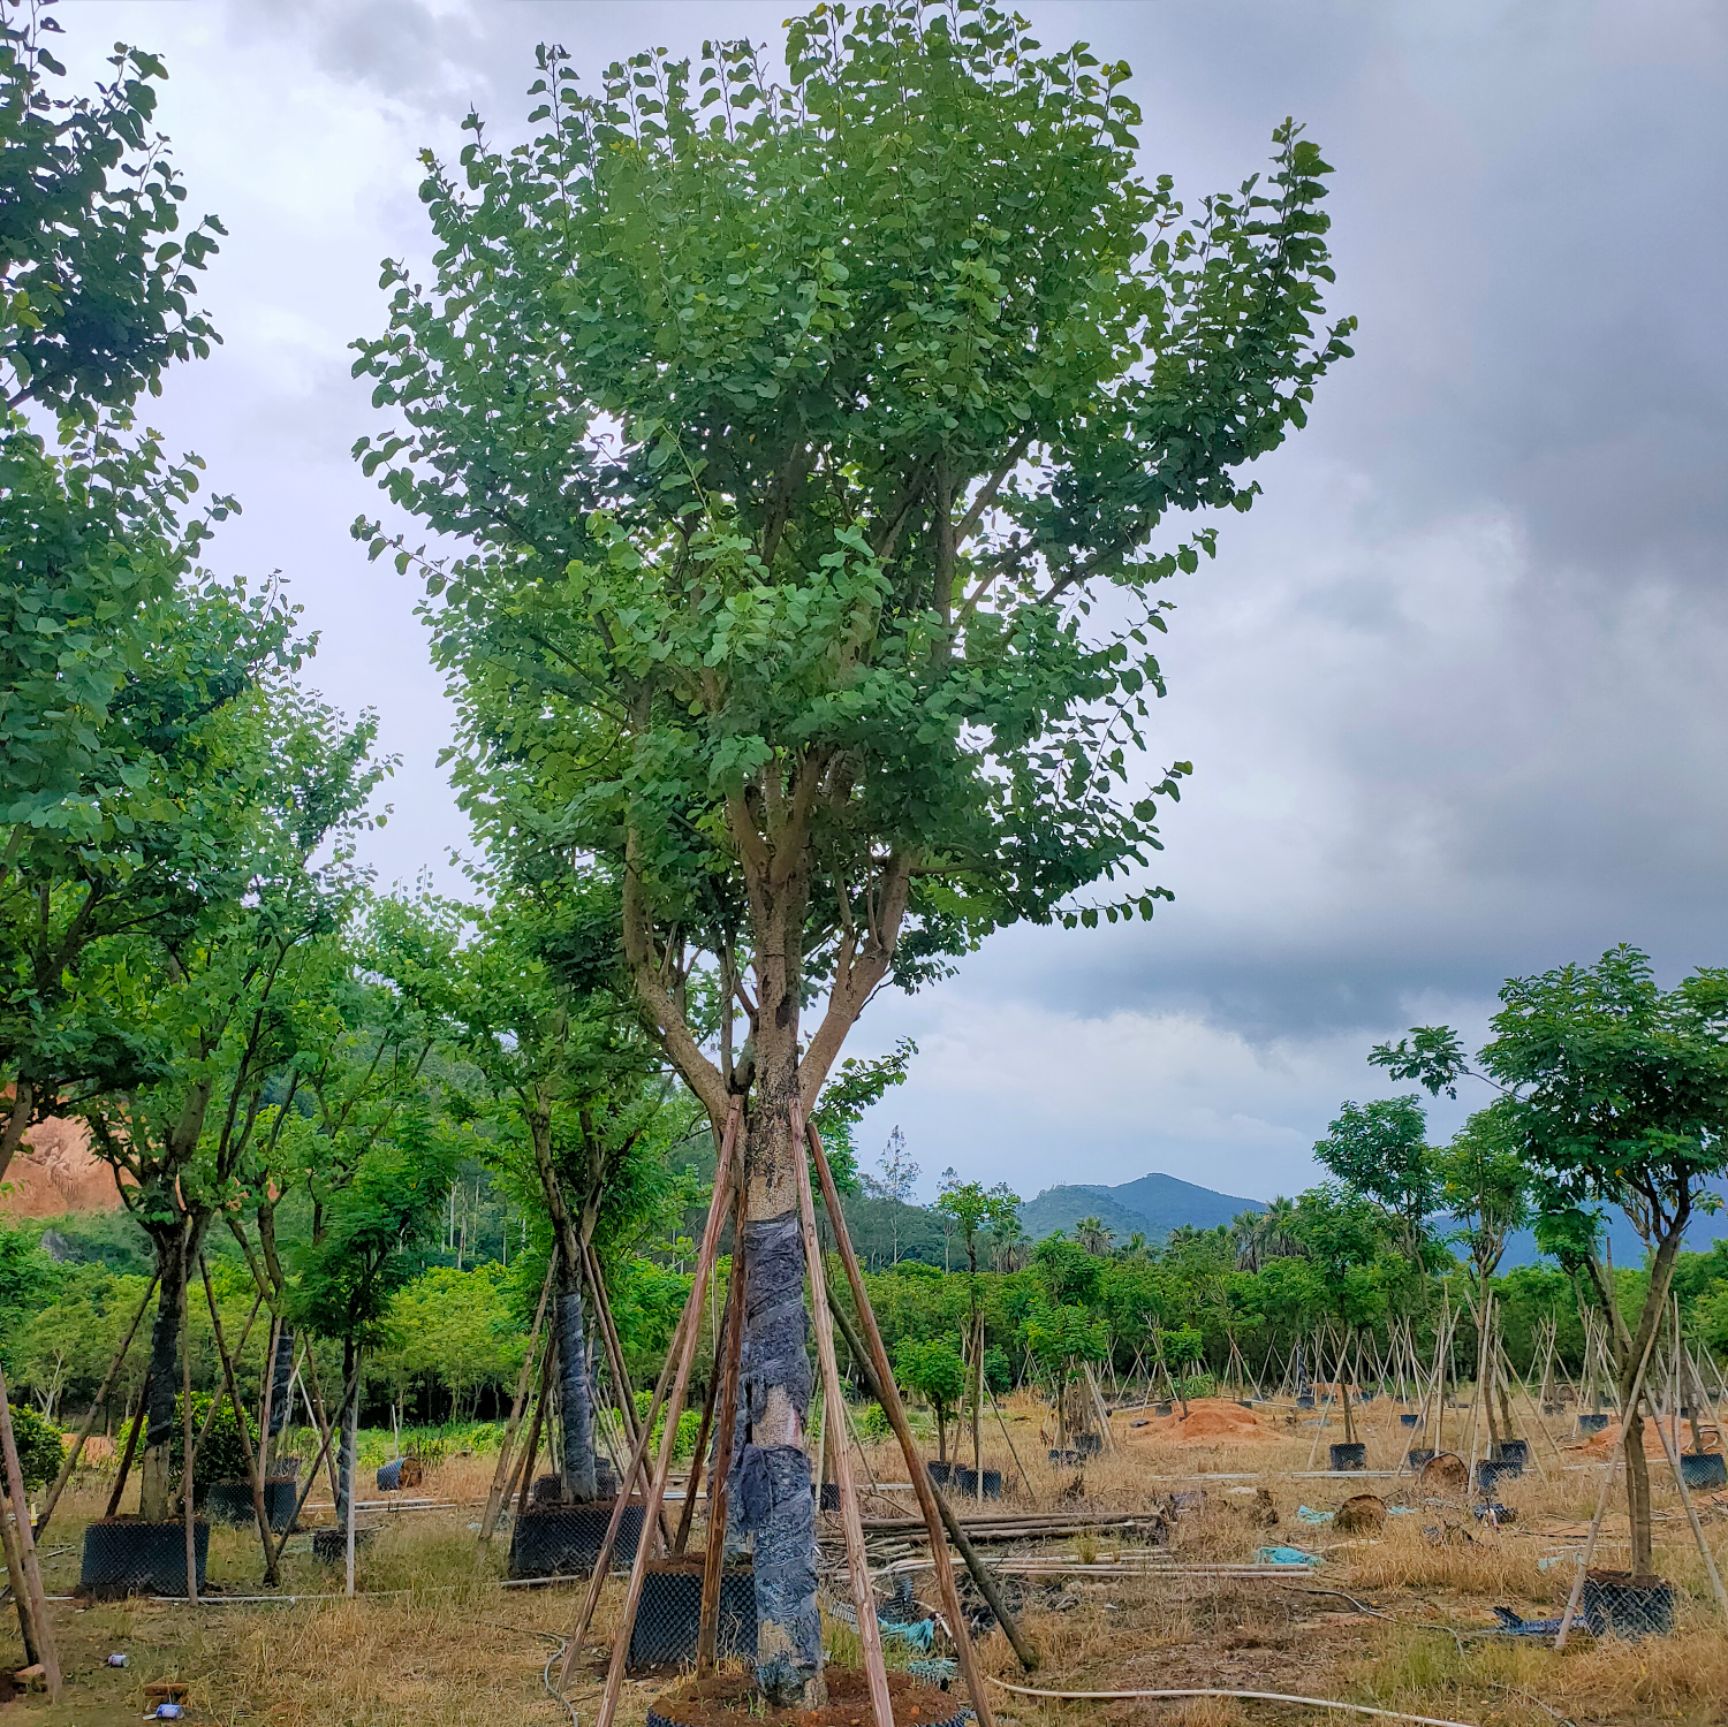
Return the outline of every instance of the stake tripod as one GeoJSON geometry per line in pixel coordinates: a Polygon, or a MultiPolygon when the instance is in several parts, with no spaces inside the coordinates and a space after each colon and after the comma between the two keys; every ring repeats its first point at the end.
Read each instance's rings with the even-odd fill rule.
{"type": "Polygon", "coordinates": [[[0,1371],[0,1462],[3,1466],[5,1503],[0,1509],[0,1529],[4,1534],[5,1555],[28,1661],[40,1665],[50,1701],[59,1701],[62,1689],[62,1676],[42,1584],[4,1376],[0,1371]]]}

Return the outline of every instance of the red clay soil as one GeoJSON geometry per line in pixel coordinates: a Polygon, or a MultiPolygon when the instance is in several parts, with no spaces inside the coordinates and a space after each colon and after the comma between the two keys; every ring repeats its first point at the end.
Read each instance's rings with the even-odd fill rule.
{"type": "Polygon", "coordinates": [[[53,1117],[28,1130],[23,1145],[7,1173],[6,1190],[0,1194],[0,1214],[14,1218],[48,1218],[73,1213],[105,1213],[119,1209],[122,1202],[112,1167],[91,1152],[87,1130],[80,1121],[53,1117]]]}
{"type": "Polygon", "coordinates": [[[1179,1403],[1169,1416],[1155,1416],[1148,1410],[1117,1417],[1116,1433],[1131,1442],[1212,1445],[1276,1439],[1278,1435],[1263,1422],[1257,1413],[1230,1399],[1204,1398],[1189,1400],[1185,1417],[1179,1403]]]}
{"type": "MultiPolygon", "coordinates": [[[[1592,1457],[1604,1457],[1621,1447],[1621,1426],[1618,1420],[1612,1419],[1603,1431],[1587,1440],[1567,1447],[1569,1451],[1592,1457]]],[[[1664,1448],[1654,1420],[1647,1416],[1643,1421],[1643,1439],[1646,1456],[1664,1457],[1664,1448]]],[[[1712,1425],[1701,1421],[1703,1448],[1707,1453],[1723,1450],[1722,1438],[1712,1425]]],[[[1677,1438],[1676,1450],[1685,1453],[1692,1450],[1690,1424],[1681,1418],[1677,1433],[1669,1426],[1670,1435],[1677,1438]]]]}
{"type": "MultiPolygon", "coordinates": [[[[701,1680],[691,1679],[656,1698],[650,1708],[681,1727],[740,1727],[759,1722],[771,1727],[869,1727],[872,1717],[866,1678],[860,1669],[827,1669],[828,1703],[815,1709],[764,1708],[751,1670],[717,1672],[701,1680]]],[[[888,1686],[896,1727],[929,1727],[952,1720],[962,1710],[961,1696],[917,1683],[902,1673],[888,1673],[888,1686]]]]}

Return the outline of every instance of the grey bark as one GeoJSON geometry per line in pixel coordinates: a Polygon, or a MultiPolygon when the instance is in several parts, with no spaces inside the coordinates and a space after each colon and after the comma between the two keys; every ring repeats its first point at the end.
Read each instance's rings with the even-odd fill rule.
{"type": "Polygon", "coordinates": [[[597,1497],[594,1401],[579,1274],[561,1254],[556,1302],[557,1335],[562,1431],[560,1467],[562,1497],[569,1503],[588,1503],[597,1497]]]}

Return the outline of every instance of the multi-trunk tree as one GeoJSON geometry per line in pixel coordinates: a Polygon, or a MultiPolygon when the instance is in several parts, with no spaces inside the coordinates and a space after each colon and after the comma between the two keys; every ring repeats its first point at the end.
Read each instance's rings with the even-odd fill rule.
{"type": "Polygon", "coordinates": [[[300,1052],[304,987],[322,987],[329,977],[322,941],[343,929],[361,885],[351,847],[382,769],[371,762],[371,720],[350,728],[326,707],[278,681],[206,719],[209,774],[195,808],[202,863],[196,907],[182,920],[111,939],[91,965],[90,998],[128,1029],[136,1057],[126,1082],[106,1085],[77,1103],[98,1153],[113,1166],[125,1204],[151,1240],[160,1280],[149,1362],[148,1430],[140,1467],[141,1513],[148,1522],[171,1516],[169,1455],[185,1305],[210,1221],[244,1202],[247,1162],[300,1052]]]}
{"type": "Polygon", "coordinates": [[[620,940],[638,1001],[717,1130],[742,1099],[750,1300],[739,1505],[755,1539],[762,1688],[775,1701],[820,1695],[797,1194],[799,1131],[873,992],[930,978],[992,930],[1020,920],[1094,923],[1152,911],[1156,810],[1188,768],[1141,774],[1167,578],[1195,570],[1214,545],[1207,523],[1171,538],[1173,515],[1252,504],[1246,467],[1304,422],[1316,381],[1347,349],[1348,320],[1326,327],[1325,161],[1293,124],[1278,128],[1270,174],[1185,208],[1168,179],[1142,176],[1126,67],[1039,45],[1022,22],[972,0],[824,7],[788,25],[782,82],[750,43],[707,43],[698,65],[644,52],[585,92],[562,52],[543,50],[528,141],[497,149],[476,117],[455,169],[429,160],[422,191],[437,247],[430,280],[388,265],[389,327],[356,361],[392,425],[358,451],[398,508],[466,548],[434,562],[373,523],[356,531],[426,577],[436,653],[456,685],[472,796],[524,775],[548,789],[564,845],[605,859],[621,888],[620,940]]]}

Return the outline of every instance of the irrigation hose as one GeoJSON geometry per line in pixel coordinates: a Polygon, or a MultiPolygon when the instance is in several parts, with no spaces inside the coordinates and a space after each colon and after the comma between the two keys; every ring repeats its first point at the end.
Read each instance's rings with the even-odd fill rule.
{"type": "Polygon", "coordinates": [[[568,1646],[568,1638],[551,1631],[505,1624],[497,1621],[484,1621],[485,1624],[517,1634],[536,1638],[552,1643],[554,1647],[542,1670],[542,1684],[549,1697],[568,1713],[571,1727],[580,1727],[580,1721],[575,1704],[552,1684],[552,1666],[563,1657],[568,1646]]]}
{"type": "Polygon", "coordinates": [[[1358,1704],[1301,1695],[1223,1688],[1166,1688],[1099,1691],[1064,1691],[1023,1686],[989,1676],[991,1683],[1001,1689],[1021,1696],[1058,1701],[1113,1701],[1170,1700],[1209,1698],[1256,1700],[1313,1707],[1415,1724],[1415,1727],[1477,1727],[1472,1724],[1358,1704]]]}

